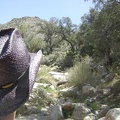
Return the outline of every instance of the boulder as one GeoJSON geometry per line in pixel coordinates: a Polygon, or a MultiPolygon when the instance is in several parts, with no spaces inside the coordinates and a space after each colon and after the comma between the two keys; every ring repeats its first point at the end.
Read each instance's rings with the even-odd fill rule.
{"type": "Polygon", "coordinates": [[[56,81],[66,80],[66,75],[64,73],[56,72],[50,71],[52,72],[49,72],[53,77],[56,81]]]}
{"type": "Polygon", "coordinates": [[[67,103],[65,103],[61,105],[63,110],[66,111],[73,111],[75,107],[75,103],[65,102],[67,103]]]}
{"type": "Polygon", "coordinates": [[[77,87],[70,87],[68,88],[67,88],[60,90],[60,93],[65,97],[73,97],[78,95],[79,88],[77,87]]]}
{"type": "Polygon", "coordinates": [[[110,109],[107,113],[105,117],[106,119],[107,120],[120,120],[120,108],[112,108],[114,109],[110,109]]]}
{"type": "Polygon", "coordinates": [[[76,120],[84,120],[84,119],[87,115],[91,113],[91,110],[88,108],[87,108],[85,104],[81,103],[76,103],[75,106],[72,116],[73,119],[76,120]]]}
{"type": "Polygon", "coordinates": [[[56,90],[55,86],[51,85],[50,84],[50,88],[53,90],[56,90]]]}
{"type": "Polygon", "coordinates": [[[61,106],[59,105],[55,105],[52,110],[50,114],[50,116],[49,120],[64,120],[64,118],[61,106]]]}
{"type": "Polygon", "coordinates": [[[112,108],[114,109],[110,109],[107,113],[106,116],[99,119],[97,120],[120,120],[120,108],[112,108]]]}
{"type": "Polygon", "coordinates": [[[104,117],[101,118],[97,120],[106,120],[106,118],[104,117]]]}
{"type": "Polygon", "coordinates": [[[94,114],[92,113],[88,114],[85,118],[84,116],[84,120],[96,120],[96,118],[94,114]]]}
{"type": "Polygon", "coordinates": [[[91,97],[95,96],[97,91],[96,88],[95,88],[90,85],[86,85],[82,87],[82,94],[83,94],[87,95],[91,97]]]}
{"type": "Polygon", "coordinates": [[[110,73],[108,74],[107,74],[105,78],[105,82],[108,82],[112,80],[115,76],[115,74],[114,73],[110,73]]]}
{"type": "Polygon", "coordinates": [[[50,120],[46,118],[48,117],[46,116],[45,116],[41,113],[37,114],[32,114],[28,116],[20,116],[16,117],[16,119],[14,120],[50,120]]]}
{"type": "Polygon", "coordinates": [[[105,116],[110,109],[110,107],[107,107],[103,109],[98,112],[97,117],[98,118],[100,118],[105,117],[105,116]]]}
{"type": "Polygon", "coordinates": [[[64,79],[60,81],[58,81],[57,86],[63,85],[64,84],[68,82],[68,80],[64,80],[64,79]]]}
{"type": "Polygon", "coordinates": [[[105,66],[101,65],[99,65],[97,69],[98,73],[101,75],[102,75],[108,72],[108,71],[105,66]]]}
{"type": "Polygon", "coordinates": [[[111,94],[111,89],[109,88],[105,88],[107,89],[103,89],[103,95],[107,96],[111,94]]]}

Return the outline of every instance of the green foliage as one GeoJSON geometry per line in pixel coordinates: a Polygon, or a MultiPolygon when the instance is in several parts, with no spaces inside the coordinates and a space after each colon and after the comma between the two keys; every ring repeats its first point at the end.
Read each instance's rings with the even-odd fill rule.
{"type": "Polygon", "coordinates": [[[87,106],[93,111],[91,112],[95,112],[96,110],[100,110],[100,108],[101,108],[99,103],[97,102],[86,102],[87,106]]]}
{"type": "Polygon", "coordinates": [[[120,41],[119,43],[120,35],[120,30],[119,26],[120,20],[119,18],[120,14],[120,6],[118,2],[114,1],[115,2],[105,2],[105,3],[102,8],[101,11],[97,11],[93,9],[91,9],[89,14],[85,14],[82,18],[82,23],[80,27],[80,35],[82,42],[81,46],[80,44],[81,49],[80,49],[82,57],[83,56],[88,55],[95,59],[93,60],[99,61],[103,60],[106,64],[108,66],[113,66],[114,68],[118,66],[120,62],[118,58],[119,58],[120,54],[120,41]]]}
{"type": "Polygon", "coordinates": [[[48,55],[53,53],[54,48],[58,47],[58,46],[60,42],[59,37],[57,35],[57,19],[53,18],[51,18],[49,22],[45,21],[43,25],[43,23],[39,23],[39,26],[40,28],[38,33],[42,33],[44,36],[43,41],[44,39],[45,45],[43,50],[44,54],[48,55]]]}
{"type": "Polygon", "coordinates": [[[72,67],[69,71],[69,77],[68,75],[69,85],[72,86],[80,86],[87,83],[91,83],[92,77],[92,71],[90,69],[90,63],[91,59],[88,57],[84,58],[81,62],[76,63],[74,67],[72,67]]]}
{"type": "Polygon", "coordinates": [[[98,11],[97,11],[94,9],[90,9],[90,10],[89,14],[85,14],[81,19],[82,19],[82,23],[79,28],[79,33],[78,33],[79,35],[78,40],[82,42],[79,44],[80,52],[81,56],[83,57],[87,55],[92,56],[93,58],[94,52],[94,44],[93,39],[94,41],[93,36],[93,32],[94,32],[92,28],[92,26],[95,20],[97,19],[98,15],[98,11]]]}
{"type": "Polygon", "coordinates": [[[63,110],[63,112],[65,120],[72,120],[68,118],[71,118],[73,111],[74,110],[68,111],[63,110]]]}
{"type": "Polygon", "coordinates": [[[50,88],[51,85],[54,86],[56,85],[56,82],[50,73],[49,72],[54,68],[52,68],[44,65],[40,67],[40,71],[38,72],[36,81],[37,83],[41,83],[42,84],[38,86],[36,90],[37,91],[33,91],[36,97],[34,98],[32,98],[28,101],[32,104],[35,104],[36,103],[39,110],[42,108],[40,107],[43,107],[51,103],[54,103],[55,97],[56,99],[59,91],[54,88],[54,90],[51,86],[50,88]],[[48,95],[49,94],[51,95],[48,95]]]}
{"type": "Polygon", "coordinates": [[[49,66],[58,66],[59,70],[64,70],[73,66],[74,61],[74,57],[73,53],[67,52],[69,53],[63,52],[58,52],[56,51],[51,54],[43,56],[43,58],[42,63],[49,66]]]}
{"type": "Polygon", "coordinates": [[[68,17],[63,17],[63,18],[59,20],[58,29],[58,34],[60,37],[62,42],[64,43],[64,41],[68,44],[69,48],[68,50],[73,53],[77,52],[76,51],[76,35],[78,26],[74,24],[72,24],[72,22],[70,18],[68,17]]]}
{"type": "Polygon", "coordinates": [[[44,41],[43,40],[43,36],[42,34],[38,34],[38,30],[39,30],[37,25],[39,24],[37,23],[44,23],[44,21],[37,17],[23,17],[21,18],[15,18],[13,19],[9,22],[0,26],[0,29],[5,28],[13,27],[18,29],[21,34],[23,38],[24,39],[29,51],[32,52],[36,52],[40,49],[43,49],[45,45],[44,41]]]}
{"type": "Polygon", "coordinates": [[[56,61],[59,57],[58,54],[52,53],[54,54],[51,54],[43,56],[43,64],[50,66],[51,66],[55,65],[56,61]]]}
{"type": "Polygon", "coordinates": [[[66,54],[62,53],[57,59],[55,65],[57,65],[58,66],[60,70],[64,70],[73,66],[74,58],[74,57],[73,53],[67,52],[69,53],[64,53],[66,54]]]}
{"type": "Polygon", "coordinates": [[[41,68],[39,72],[38,71],[37,80],[39,82],[45,83],[43,82],[47,83],[50,83],[50,81],[53,81],[53,77],[51,76],[49,72],[51,71],[51,67],[46,67],[48,66],[45,65],[41,66],[41,68]]]}
{"type": "Polygon", "coordinates": [[[35,34],[35,33],[28,30],[29,28],[30,30],[31,26],[24,24],[22,26],[21,24],[18,28],[20,32],[26,43],[27,47],[30,52],[36,52],[40,49],[43,49],[45,45],[45,44],[42,38],[40,38],[42,37],[35,34]]]}
{"type": "Polygon", "coordinates": [[[98,17],[94,23],[93,26],[93,34],[94,52],[94,56],[95,58],[104,59],[104,60],[106,63],[107,64],[111,66],[112,65],[116,65],[116,67],[119,63],[119,60],[116,61],[116,59],[118,59],[120,55],[120,51],[119,47],[120,43],[119,41],[120,37],[120,28],[118,27],[120,22],[119,18],[120,14],[120,12],[119,8],[120,8],[119,4],[115,3],[111,4],[106,4],[101,11],[98,17]]]}

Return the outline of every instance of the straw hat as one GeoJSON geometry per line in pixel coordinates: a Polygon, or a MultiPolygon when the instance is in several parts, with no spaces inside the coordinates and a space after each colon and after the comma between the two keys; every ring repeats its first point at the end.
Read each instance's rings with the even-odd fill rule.
{"type": "Polygon", "coordinates": [[[10,113],[15,111],[18,108],[24,103],[25,103],[28,98],[33,86],[37,73],[38,72],[42,56],[42,54],[41,50],[34,54],[29,53],[24,42],[24,41],[19,32],[16,28],[10,28],[8,29],[4,29],[0,31],[0,116],[4,116],[10,113]]]}

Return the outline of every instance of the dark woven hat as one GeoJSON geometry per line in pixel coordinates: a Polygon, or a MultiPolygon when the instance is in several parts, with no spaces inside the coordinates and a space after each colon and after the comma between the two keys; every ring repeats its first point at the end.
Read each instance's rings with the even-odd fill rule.
{"type": "Polygon", "coordinates": [[[34,54],[29,53],[24,42],[24,41],[19,32],[16,28],[11,28],[7,29],[4,29],[0,31],[0,116],[3,116],[15,111],[18,108],[24,103],[25,103],[28,98],[33,86],[37,73],[38,72],[42,56],[42,54],[41,50],[34,54]]]}

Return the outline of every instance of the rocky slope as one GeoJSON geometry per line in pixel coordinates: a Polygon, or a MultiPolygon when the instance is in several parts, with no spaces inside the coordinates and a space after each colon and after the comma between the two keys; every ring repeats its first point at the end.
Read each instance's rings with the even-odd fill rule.
{"type": "MultiPolygon", "coordinates": [[[[67,81],[68,83],[67,77],[68,73],[61,73],[52,71],[48,73],[52,76],[53,81],[49,83],[47,82],[38,82],[38,77],[34,87],[33,92],[30,97],[30,100],[23,106],[21,111],[17,111],[19,112],[18,118],[17,116],[16,120],[119,120],[120,116],[120,108],[116,108],[116,101],[113,100],[118,98],[119,100],[120,96],[118,94],[117,98],[114,96],[114,92],[109,88],[97,88],[87,84],[83,86],[82,87],[82,88],[71,86],[72,87],[67,87],[67,81]],[[40,103],[42,100],[42,105],[41,107],[40,103]]],[[[110,73],[104,76],[105,80],[103,81],[109,80],[110,82],[113,78],[113,73],[110,74],[110,73]]]]}

